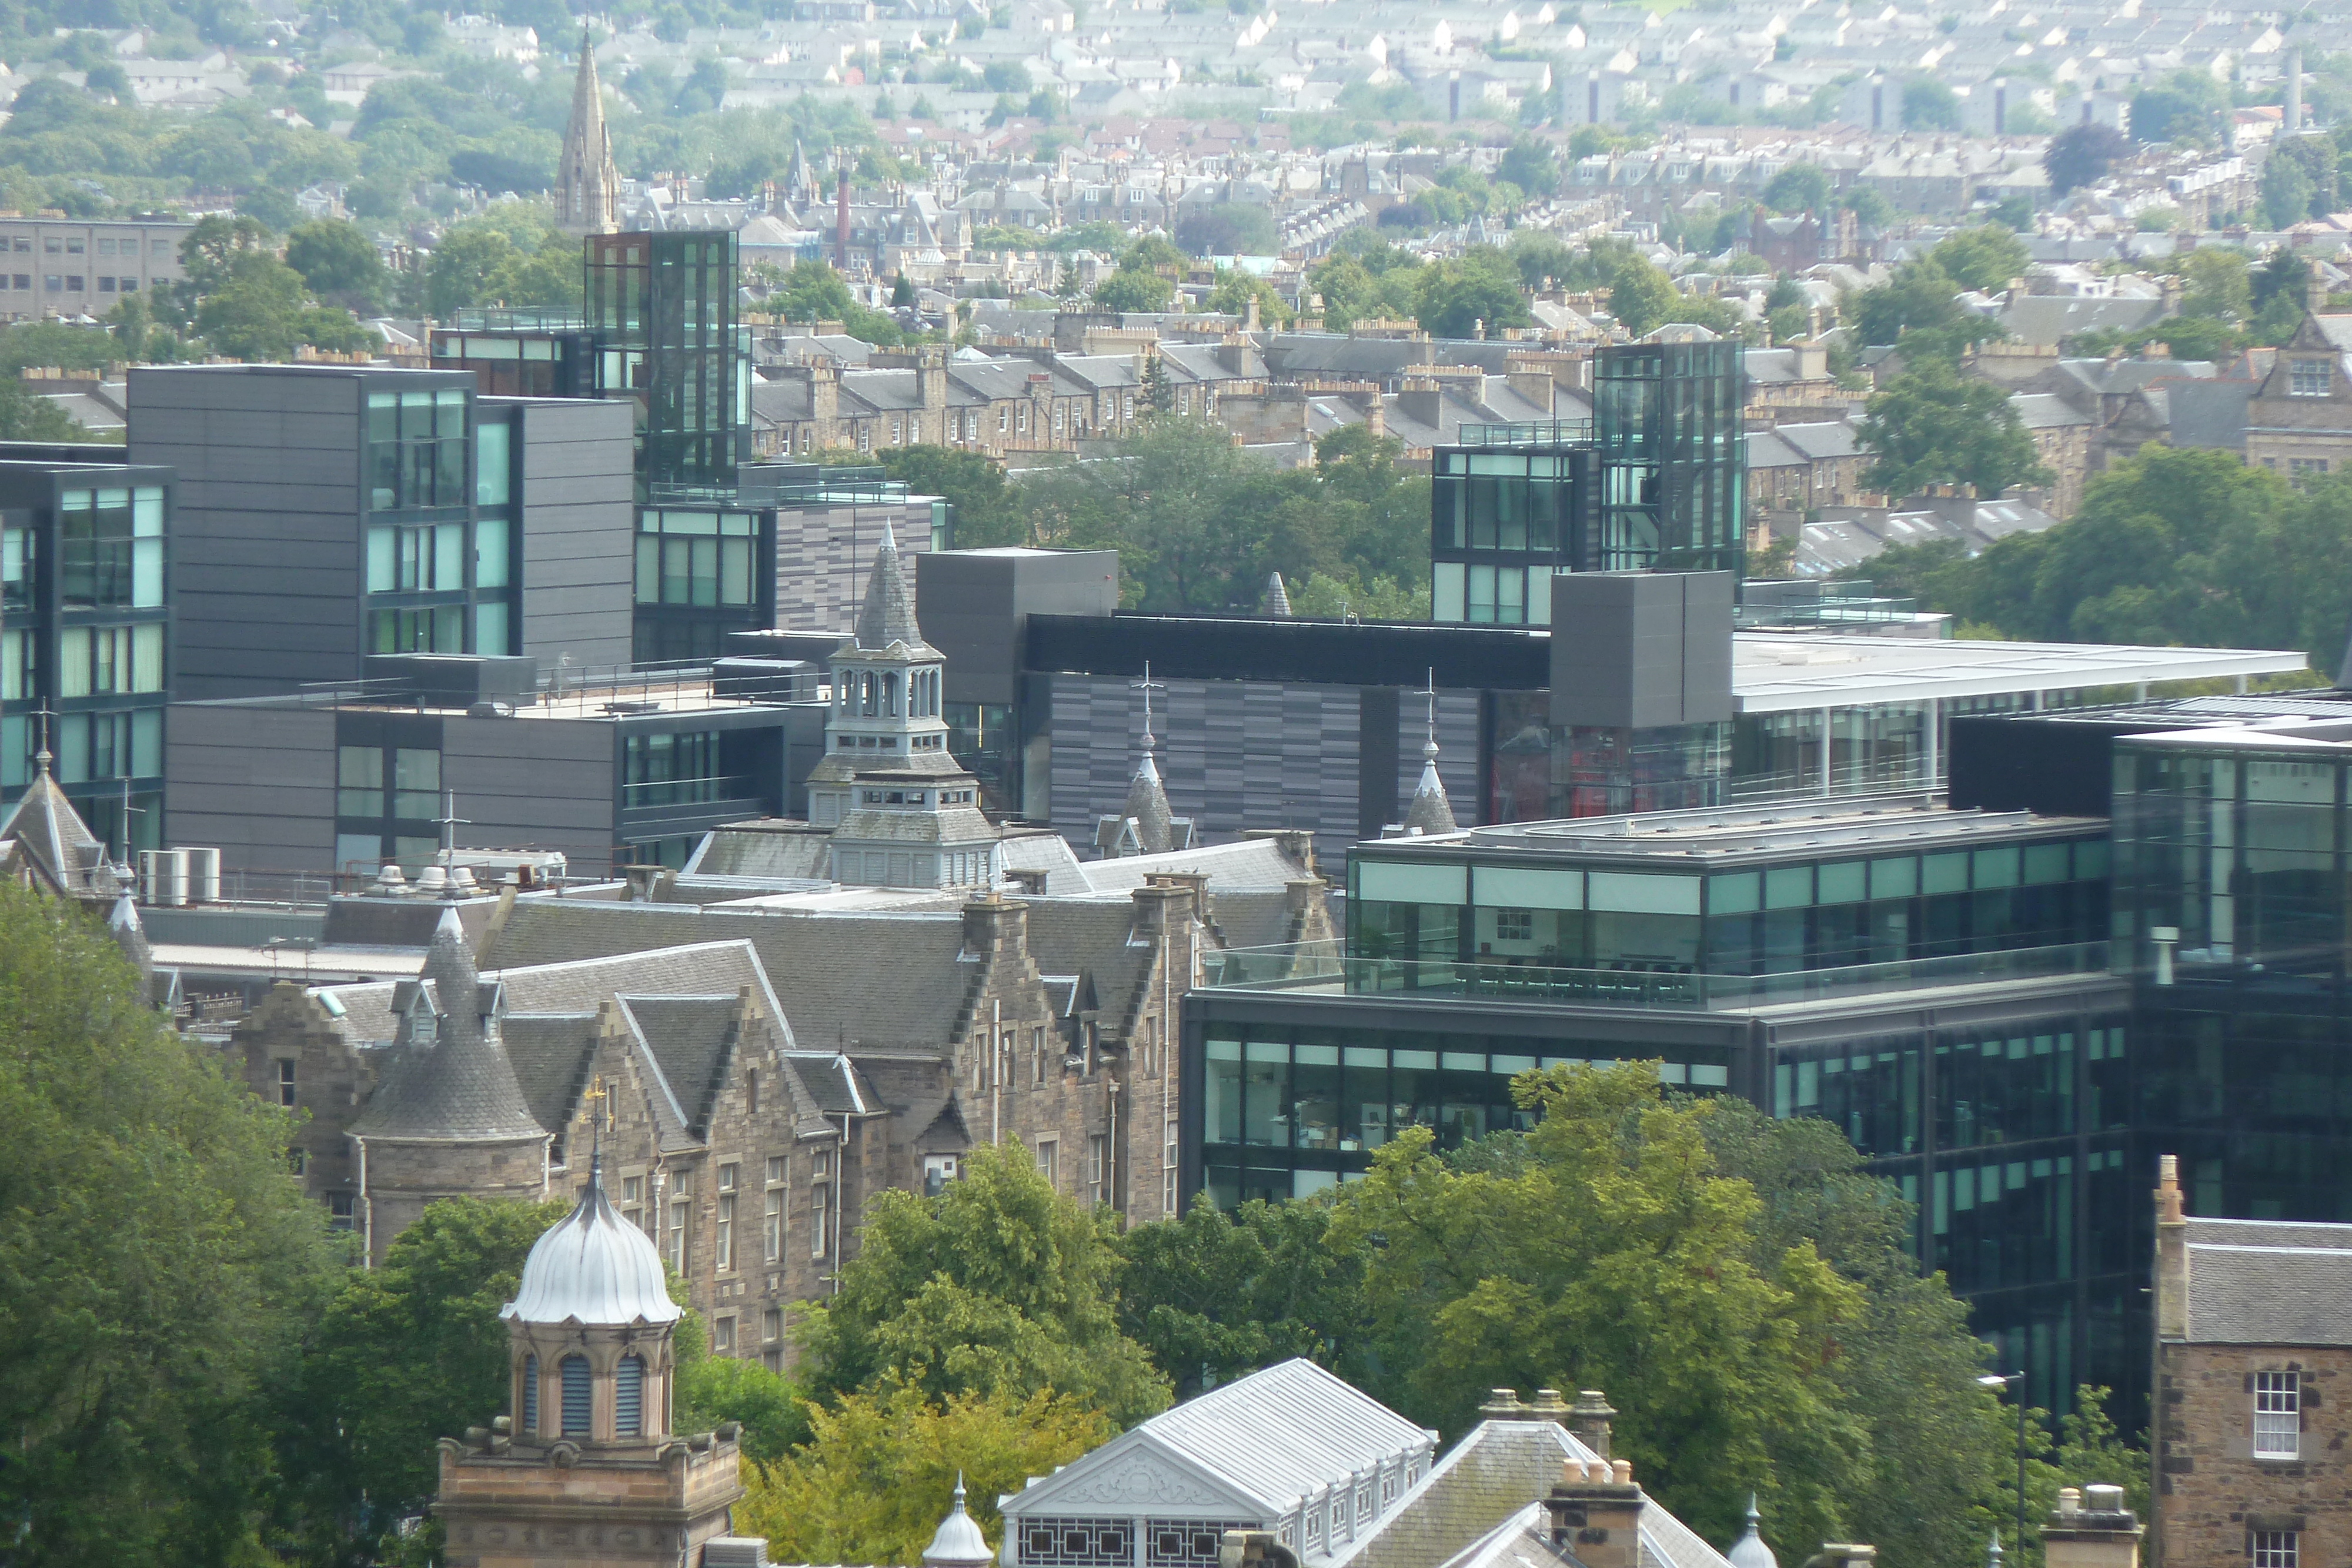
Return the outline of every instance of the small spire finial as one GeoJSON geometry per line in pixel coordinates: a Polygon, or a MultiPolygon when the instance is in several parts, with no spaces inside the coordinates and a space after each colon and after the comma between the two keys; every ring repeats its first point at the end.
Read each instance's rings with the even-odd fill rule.
{"type": "Polygon", "coordinates": [[[1435,735],[1435,691],[1433,667],[1426,672],[1425,686],[1414,694],[1423,695],[1427,701],[1427,731],[1423,752],[1424,758],[1433,761],[1440,750],[1435,735]]]}
{"type": "Polygon", "coordinates": [[[1157,742],[1152,728],[1151,695],[1154,691],[1165,691],[1165,683],[1156,683],[1151,679],[1149,660],[1144,663],[1142,679],[1131,685],[1131,688],[1141,693],[1143,699],[1143,728],[1140,739],[1141,749],[1147,758],[1151,754],[1157,742]]]}
{"type": "Polygon", "coordinates": [[[1987,1557],[1987,1568],[2000,1568],[2003,1559],[2003,1552],[1999,1530],[1996,1526],[1992,1532],[1987,1557]]]}
{"type": "Polygon", "coordinates": [[[601,1134],[610,1115],[609,1102],[611,1096],[604,1077],[598,1075],[583,1093],[581,1116],[589,1123],[592,1133],[592,1150],[590,1185],[591,1190],[601,1190],[601,1134]]]}

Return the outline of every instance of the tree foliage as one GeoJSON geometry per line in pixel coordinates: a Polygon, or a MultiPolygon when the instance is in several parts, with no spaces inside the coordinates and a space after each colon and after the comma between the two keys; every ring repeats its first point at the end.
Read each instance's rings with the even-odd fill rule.
{"type": "Polygon", "coordinates": [[[970,1512],[989,1535],[1002,1531],[995,1498],[1020,1490],[1027,1478],[1050,1473],[1116,1435],[1117,1428],[1104,1414],[1078,1398],[1045,1392],[954,1393],[934,1400],[904,1385],[886,1384],[868,1393],[850,1393],[811,1413],[812,1438],[773,1462],[747,1467],[748,1497],[734,1510],[736,1531],[767,1538],[772,1557],[779,1562],[916,1563],[949,1508],[959,1476],[968,1490],[970,1512]]]}
{"type": "Polygon", "coordinates": [[[437,1483],[437,1441],[506,1413],[509,1389],[508,1335],[498,1313],[515,1296],[523,1262],[539,1237],[571,1210],[568,1201],[537,1204],[464,1198],[434,1202],[393,1241],[380,1268],[349,1273],[310,1336],[299,1383],[289,1390],[282,1435],[285,1470],[318,1554],[356,1553],[361,1561],[386,1530],[428,1501],[437,1483]]]}
{"type": "Polygon", "coordinates": [[[1958,231],[1937,244],[1931,254],[1937,265],[1960,287],[1986,294],[2002,290],[2022,275],[2031,259],[2025,246],[2011,230],[1997,224],[1985,224],[1958,231]]]}
{"type": "Polygon", "coordinates": [[[2293,488],[2273,471],[2246,467],[2232,452],[2150,446],[2092,481],[2077,516],[2044,532],[2000,540],[1973,559],[1921,547],[1888,550],[1870,562],[1870,576],[1930,607],[2022,639],[2133,643],[2287,647],[2306,651],[2319,668],[2332,670],[2342,654],[2344,628],[2352,618],[2352,484],[2328,476],[2293,488]]]}
{"type": "Polygon", "coordinates": [[[1925,357],[1872,397],[1858,434],[1860,444],[1874,455],[1864,483],[1893,497],[1906,497],[1936,485],[1968,484],[1982,497],[1996,497],[2018,485],[2049,481],[2050,474],[2039,463],[2032,442],[2004,387],[1956,373],[1943,361],[1925,357]]]}
{"type": "Polygon", "coordinates": [[[0,884],[0,1112],[10,1132],[0,1150],[0,1317],[10,1325],[8,1354],[0,1358],[0,1425],[9,1434],[0,1496],[10,1561],[32,1567],[115,1560],[194,1565],[255,1559],[270,1463],[266,1394],[291,1367],[300,1327],[317,1307],[333,1267],[321,1217],[286,1172],[289,1119],[225,1075],[206,1048],[181,1040],[141,998],[138,978],[101,926],[69,904],[0,884]]]}
{"type": "Polygon", "coordinates": [[[1359,1383],[1367,1382],[1362,1253],[1330,1245],[1331,1207],[1318,1204],[1248,1202],[1228,1217],[1201,1195],[1178,1220],[1133,1228],[1121,1241],[1126,1265],[1121,1302],[1121,1327],[1146,1349],[1183,1397],[1282,1359],[1307,1356],[1359,1383]]]}
{"type": "Polygon", "coordinates": [[[1806,162],[1789,164],[1775,174],[1763,192],[1764,204],[1785,214],[1824,210],[1828,206],[1831,191],[1829,177],[1819,166],[1806,162]]]}
{"type": "Polygon", "coordinates": [[[1670,318],[1676,294],[1665,274],[1644,259],[1635,256],[1627,258],[1616,268],[1609,290],[1610,311],[1619,324],[1634,338],[1644,337],[1670,318]]]}
{"type": "Polygon", "coordinates": [[[1717,1173],[1705,1138],[1706,1104],[1667,1103],[1649,1065],[1637,1063],[1604,1070],[1563,1066],[1517,1081],[1514,1096],[1543,1117],[1524,1138],[1523,1155],[1488,1169],[1457,1169],[1434,1155],[1427,1129],[1408,1129],[1380,1152],[1367,1178],[1347,1188],[1334,1235],[1371,1244],[1366,1282],[1377,1350],[1410,1414],[1455,1434],[1471,1425],[1482,1390],[1498,1386],[1602,1387],[1622,1413],[1613,1443],[1653,1494],[1706,1535],[1728,1540],[1752,1489],[1791,1542],[1832,1539],[1839,1522],[1843,1485],[1858,1461],[1862,1434],[1832,1404],[1834,1387],[1824,1375],[1840,1325],[1862,1312],[1862,1291],[1831,1270],[1809,1239],[1766,1254],[1754,1234],[1762,1206],[1749,1184],[1717,1173]]]}
{"type": "Polygon", "coordinates": [[[2115,163],[2130,153],[2129,141],[2109,125],[2087,122],[2067,128],[2053,136],[2045,150],[2042,162],[2053,195],[2060,196],[2104,179],[2115,163]]]}
{"type": "Polygon", "coordinates": [[[1072,1397],[1124,1425],[1154,1413],[1168,1403],[1169,1389],[1140,1347],[1120,1333],[1114,1303],[1118,1259],[1110,1211],[1084,1209],[1053,1190],[1017,1143],[975,1148],[961,1179],[929,1199],[899,1189],[880,1194],[868,1209],[856,1258],[842,1270],[839,1292],[808,1312],[801,1326],[809,1386],[819,1397],[899,1385],[931,1402],[963,1394],[1024,1401],[1041,1392],[1072,1397]]]}

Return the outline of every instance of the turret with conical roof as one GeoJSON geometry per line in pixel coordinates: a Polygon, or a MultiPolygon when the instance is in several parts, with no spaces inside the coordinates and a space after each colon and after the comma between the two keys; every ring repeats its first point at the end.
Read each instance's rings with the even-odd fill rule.
{"type": "Polygon", "coordinates": [[[36,754],[35,777],[0,821],[0,871],[56,895],[78,899],[101,909],[109,906],[121,887],[108,861],[106,843],[91,831],[51,772],[51,754],[45,748],[36,754]]]}
{"type": "Polygon", "coordinates": [[[393,1051],[366,1109],[350,1126],[366,1173],[362,1200],[371,1254],[379,1260],[394,1237],[436,1198],[457,1196],[541,1197],[545,1195],[550,1134],[532,1117],[501,1040],[502,988],[479,980],[457,908],[445,907],[418,979],[395,985],[392,1009],[400,1020],[393,1051]]]}
{"type": "Polygon", "coordinates": [[[1745,1517],[1744,1533],[1726,1552],[1727,1561],[1735,1568],[1778,1568],[1776,1556],[1760,1536],[1760,1517],[1756,1495],[1751,1493],[1745,1517]]]}
{"type": "Polygon", "coordinates": [[[612,233],[616,227],[619,177],[612,155],[591,35],[583,26],[572,104],[559,166],[554,199],[558,226],[567,232],[579,235],[612,233]]]}
{"type": "Polygon", "coordinates": [[[1262,596],[1259,611],[1261,616],[1271,618],[1291,618],[1294,613],[1284,579],[1276,570],[1270,575],[1262,596]]]}
{"type": "Polygon", "coordinates": [[[979,808],[979,782],[950,756],[943,711],[944,659],[920,632],[893,532],[886,521],[853,633],[834,655],[825,753],[808,776],[811,823],[835,828],[831,854],[834,880],[857,884],[946,887],[993,885],[1000,834],[979,808]]]}

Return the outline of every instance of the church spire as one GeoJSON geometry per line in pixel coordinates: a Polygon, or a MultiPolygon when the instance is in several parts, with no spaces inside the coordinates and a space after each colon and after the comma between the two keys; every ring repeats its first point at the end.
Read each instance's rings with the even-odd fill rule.
{"type": "Polygon", "coordinates": [[[583,26],[579,67],[554,195],[558,225],[573,234],[612,233],[617,226],[618,173],[613,160],[590,31],[583,26]]]}
{"type": "Polygon", "coordinates": [[[1455,833],[1459,829],[1435,761],[1440,749],[1435,738],[1435,692],[1433,669],[1428,674],[1428,685],[1419,693],[1427,698],[1427,737],[1423,750],[1424,768],[1403,822],[1406,834],[1423,836],[1455,833]]]}

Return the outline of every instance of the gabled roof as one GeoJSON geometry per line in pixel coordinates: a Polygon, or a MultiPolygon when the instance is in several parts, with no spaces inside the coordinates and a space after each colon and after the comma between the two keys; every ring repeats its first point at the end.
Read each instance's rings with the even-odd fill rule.
{"type": "Polygon", "coordinates": [[[2352,1224],[2192,1218],[2187,1219],[2188,1290],[2187,1339],[2193,1343],[2300,1346],[2352,1345],[2352,1224]]]}
{"type": "Polygon", "coordinates": [[[93,834],[47,768],[47,756],[43,753],[32,781],[0,822],[0,844],[14,841],[16,852],[30,862],[41,881],[61,894],[71,895],[111,896],[118,889],[107,866],[105,843],[93,834]]]}
{"type": "Polygon", "coordinates": [[[614,999],[637,1040],[657,1064],[676,1101],[684,1128],[699,1137],[706,1133],[711,1111],[722,1084],[722,1071],[737,1043],[740,1027],[740,997],[731,994],[710,996],[618,996],[614,999]]]}
{"type": "Polygon", "coordinates": [[[1075,1501],[1127,1480],[1121,1469],[1160,1461],[1160,1485],[1170,1490],[1193,1479],[1192,1496],[1149,1499],[1150,1509],[1211,1518],[1204,1511],[1244,1500],[1269,1521],[1326,1487],[1349,1483],[1361,1470],[1431,1450],[1434,1437],[1309,1361],[1298,1358],[1262,1370],[1165,1411],[1003,1503],[1007,1518],[1062,1512],[1075,1501]]]}

